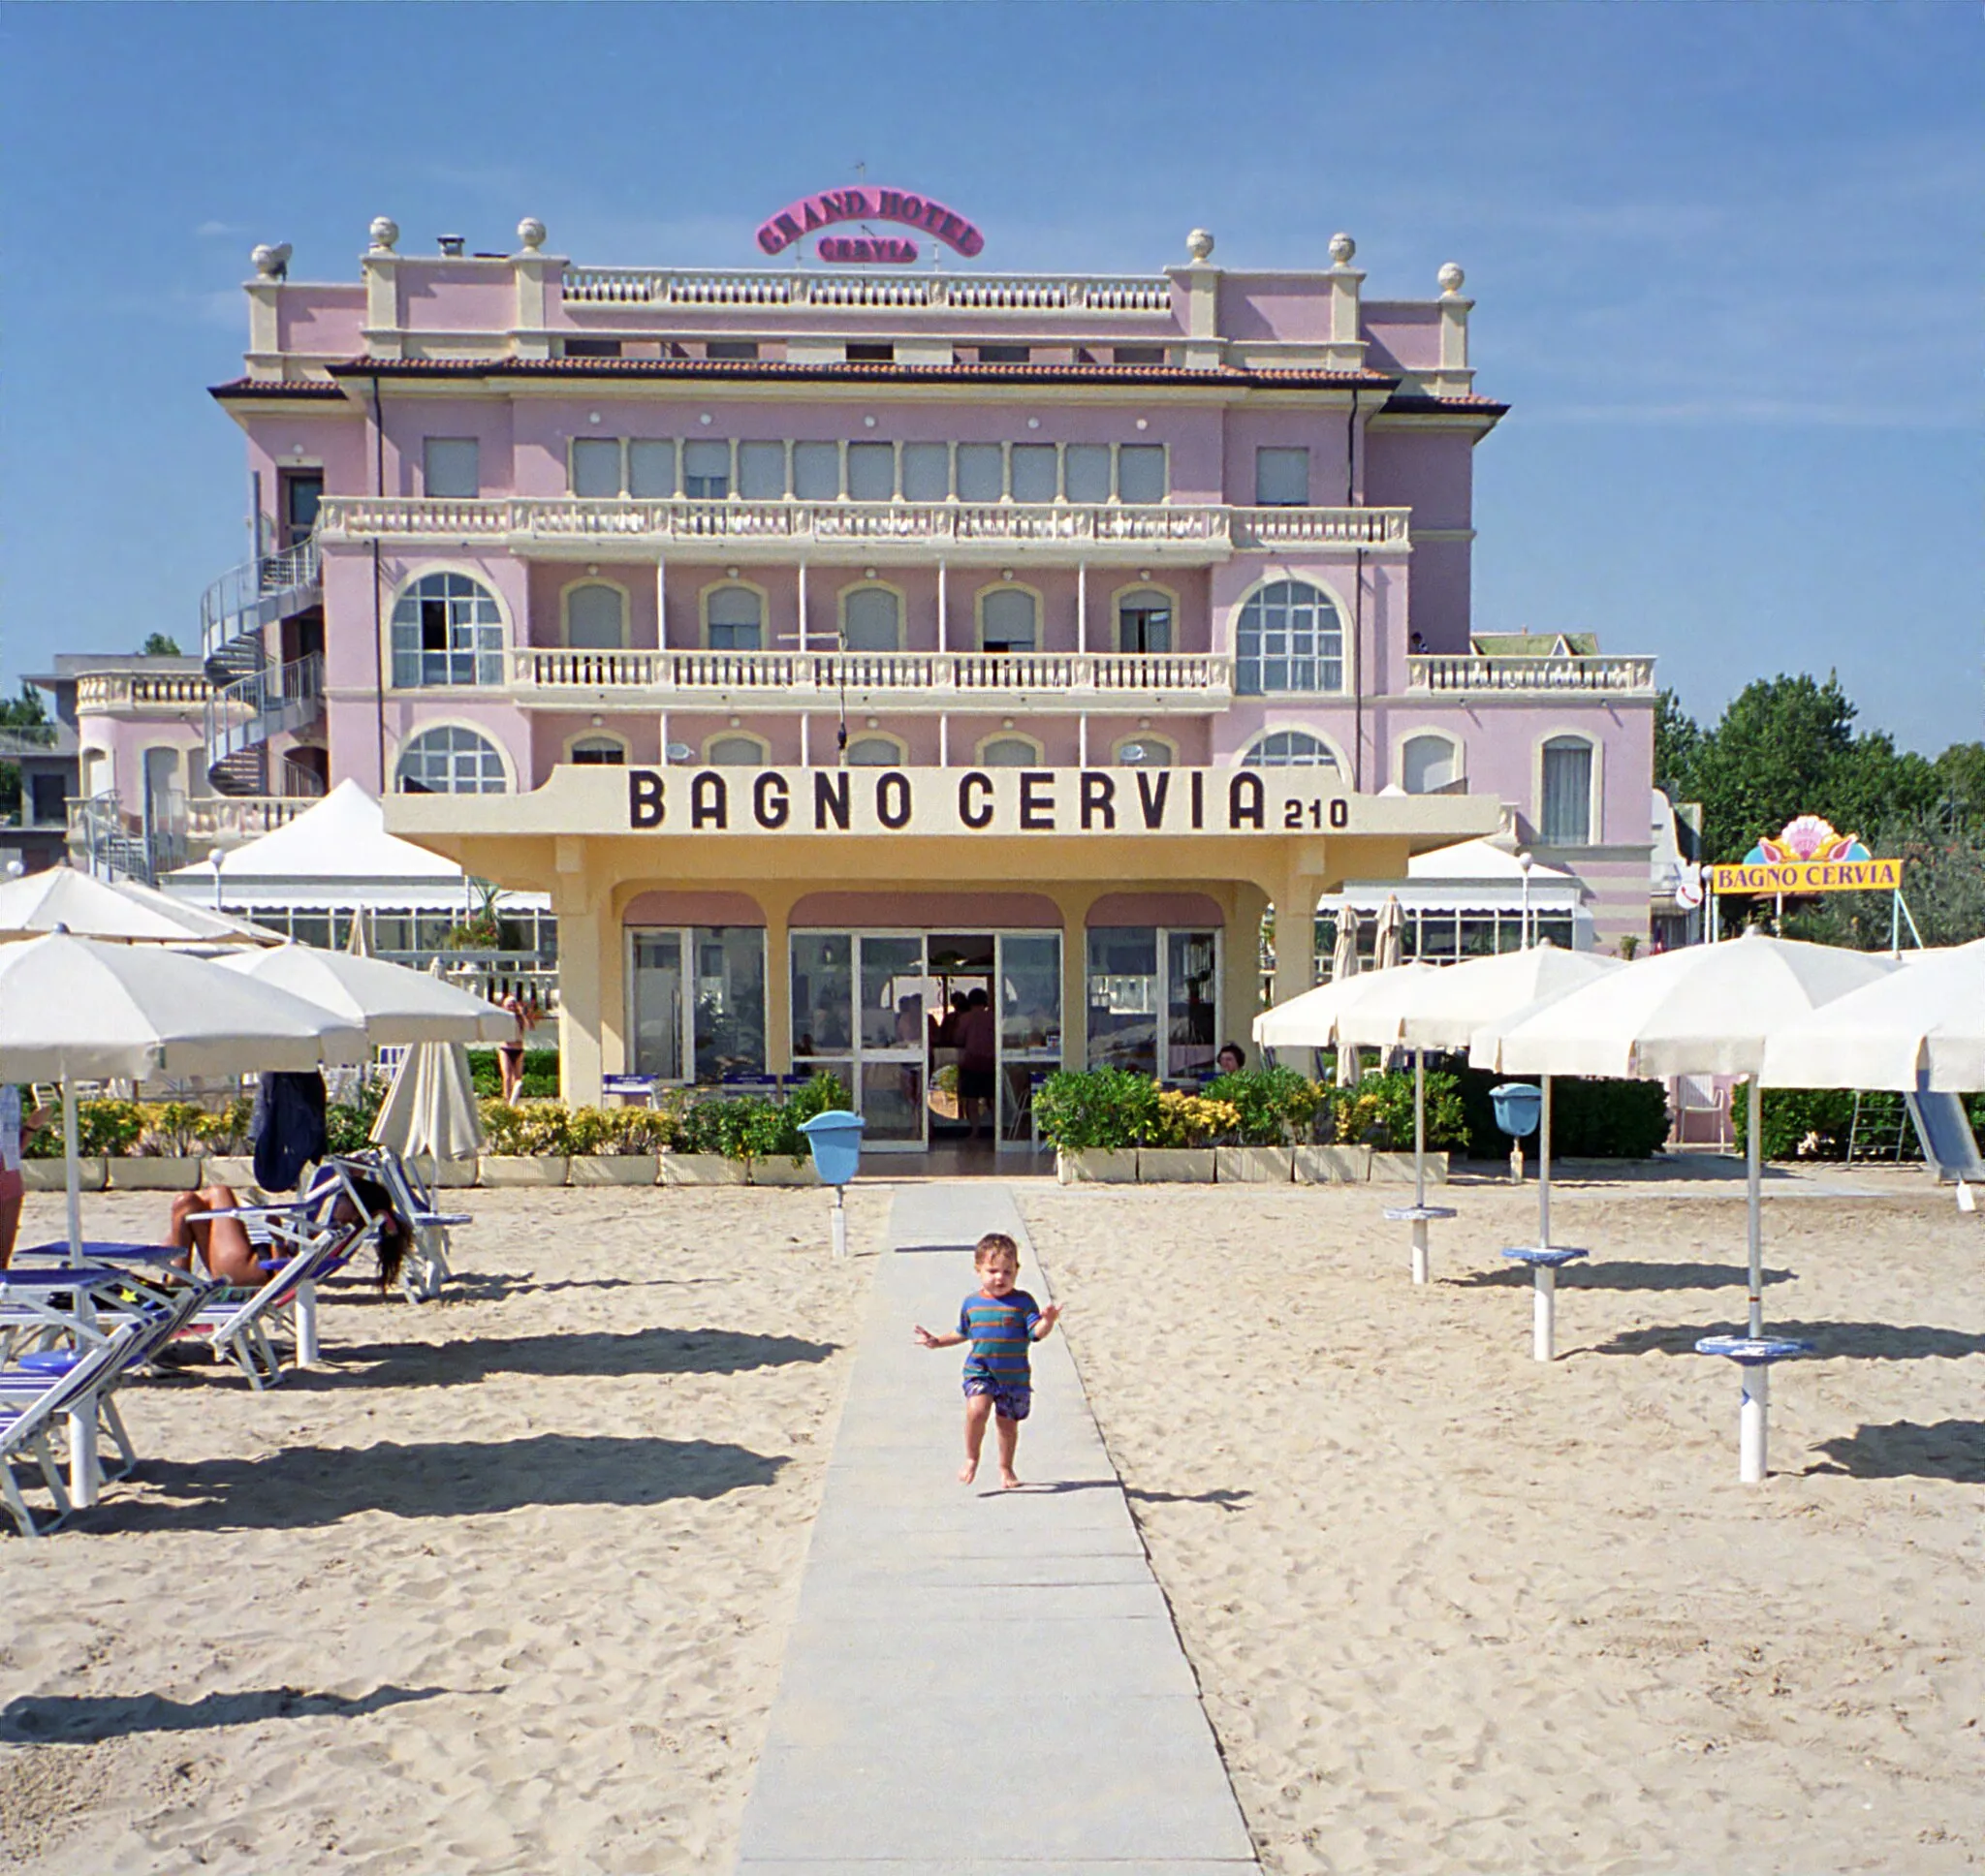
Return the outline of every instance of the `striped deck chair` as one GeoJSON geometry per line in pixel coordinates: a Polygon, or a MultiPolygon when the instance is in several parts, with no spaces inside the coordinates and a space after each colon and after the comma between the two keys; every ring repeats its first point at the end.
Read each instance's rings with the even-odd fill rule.
{"type": "Polygon", "coordinates": [[[379,1231],[379,1217],[368,1214],[352,1223],[314,1222],[292,1211],[269,1216],[271,1245],[286,1254],[268,1282],[246,1296],[206,1302],[189,1317],[181,1333],[206,1333],[216,1360],[234,1360],[257,1391],[281,1381],[281,1367],[272,1337],[280,1331],[295,1344],[299,1341],[299,1309],[309,1307],[316,1282],[339,1266],[379,1231]]]}
{"type": "Polygon", "coordinates": [[[384,1188],[399,1220],[408,1228],[409,1243],[401,1267],[400,1288],[410,1302],[434,1300],[451,1274],[449,1256],[449,1228],[472,1222],[471,1214],[440,1210],[432,1192],[413,1166],[392,1149],[374,1146],[353,1154],[329,1156],[325,1165],[338,1170],[343,1176],[366,1179],[384,1188]]]}
{"type": "Polygon", "coordinates": [[[90,1398],[113,1384],[130,1363],[134,1350],[145,1339],[148,1324],[133,1320],[122,1325],[109,1340],[86,1348],[78,1361],[62,1373],[41,1379],[37,1390],[27,1399],[0,1401],[0,1496],[22,1535],[31,1539],[45,1534],[69,1516],[74,1506],[56,1458],[51,1433],[57,1421],[79,1411],[90,1411],[90,1398]],[[55,1504],[54,1517],[39,1524],[22,1494],[16,1470],[30,1460],[37,1468],[55,1504]]]}

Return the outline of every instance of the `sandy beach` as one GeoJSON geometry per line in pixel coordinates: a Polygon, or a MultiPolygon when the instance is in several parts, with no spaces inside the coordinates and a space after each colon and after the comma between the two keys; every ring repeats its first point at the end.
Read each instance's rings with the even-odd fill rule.
{"type": "Polygon", "coordinates": [[[1558,1364],[1530,1360],[1528,1281],[1496,1255],[1534,1235],[1534,1191],[1459,1189],[1462,1219],[1435,1227],[1433,1285],[1409,1285],[1404,1226],[1385,1224],[1372,1189],[1022,1188],[1022,1206],[1067,1315],[1064,1328],[1173,1609],[1266,1868],[1290,1876],[1326,1871],[1943,1871],[1976,1867],[1985,1846],[1985,1236],[1914,1172],[1864,1180],[1890,1196],[1859,1200],[1778,1182],[1766,1211],[1767,1326],[1817,1339],[1822,1357],[1779,1368],[1772,1414],[1774,1478],[1757,1489],[1736,1483],[1737,1379],[1728,1364],[1690,1353],[1695,1336],[1743,1320],[1744,1207],[1686,1185],[1561,1192],[1553,1236],[1594,1252],[1560,1289],[1558,1364]]]}
{"type": "MultiPolygon", "coordinates": [[[[477,1223],[457,1235],[457,1299],[420,1308],[337,1286],[324,1308],[325,1367],[260,1397],[201,1357],[178,1379],[137,1383],[119,1398],[145,1465],[71,1529],[39,1546],[0,1540],[7,1616],[0,1661],[0,1862],[54,1876],[173,1871],[668,1872],[727,1868],[763,1728],[872,1260],[831,1263],[819,1192],[571,1191],[464,1194],[477,1223]]],[[[91,1232],[150,1235],[166,1202],[142,1195],[88,1201],[91,1232]]],[[[887,1197],[860,1191],[851,1200],[856,1243],[881,1227],[887,1197]]],[[[60,1199],[32,1198],[22,1242],[57,1234],[60,1199]]]]}

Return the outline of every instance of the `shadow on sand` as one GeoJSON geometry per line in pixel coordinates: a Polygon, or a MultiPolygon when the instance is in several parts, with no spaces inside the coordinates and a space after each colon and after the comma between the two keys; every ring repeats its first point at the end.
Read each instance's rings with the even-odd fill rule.
{"type": "Polygon", "coordinates": [[[1985,1485],[1985,1421],[1945,1421],[1925,1425],[1907,1422],[1863,1424],[1854,1434],[1817,1443],[1815,1451],[1826,1456],[1804,1469],[1809,1474],[1841,1474],[1863,1479],[1916,1477],[1985,1485]]]}
{"type": "MultiPolygon", "coordinates": [[[[1766,1334],[1812,1342],[1814,1358],[1886,1360],[1957,1360],[1985,1352],[1985,1335],[1920,1325],[1840,1322],[1799,1322],[1767,1319],[1766,1334]]],[[[1624,1331],[1580,1352],[1605,1356],[1635,1356],[1652,1353],[1693,1355],[1698,1338],[1742,1332],[1741,1320],[1688,1326],[1652,1327],[1624,1331]]]]}
{"type": "Polygon", "coordinates": [[[725,1443],[591,1435],[542,1434],[506,1442],[440,1441],[413,1446],[385,1441],[365,1448],[292,1447],[251,1459],[146,1460],[139,1469],[144,1497],[116,1497],[78,1518],[124,1532],[290,1529],[331,1525],[359,1513],[377,1512],[411,1519],[501,1514],[528,1507],[650,1506],[684,1498],[708,1498],[771,1484],[786,1460],[725,1443]]]}
{"type": "MultiPolygon", "coordinates": [[[[1604,1260],[1575,1263],[1560,1269],[1558,1282],[1564,1289],[1649,1291],[1746,1288],[1749,1274],[1745,1266],[1604,1260]]],[[[1531,1287],[1533,1279],[1529,1267],[1513,1262],[1441,1280],[1460,1288],[1531,1287]]],[[[1767,1286],[1797,1280],[1794,1270],[1766,1268],[1762,1275],[1767,1286]]]]}
{"type": "Polygon", "coordinates": [[[389,1685],[358,1698],[283,1687],[246,1692],[209,1694],[189,1704],[156,1696],[22,1696],[0,1707],[0,1741],[16,1744],[95,1743],[134,1735],[189,1732],[286,1718],[357,1717],[405,1704],[434,1699],[456,1690],[437,1687],[406,1688],[389,1685]]]}

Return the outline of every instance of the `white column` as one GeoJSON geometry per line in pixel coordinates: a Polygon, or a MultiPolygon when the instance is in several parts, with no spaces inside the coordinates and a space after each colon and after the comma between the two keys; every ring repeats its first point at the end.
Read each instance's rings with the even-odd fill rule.
{"type": "Polygon", "coordinates": [[[798,566],[797,598],[798,627],[796,647],[803,653],[808,649],[807,631],[807,573],[806,564],[803,557],[798,566]]]}
{"type": "Polygon", "coordinates": [[[810,740],[809,734],[810,716],[803,711],[800,717],[800,765],[803,768],[810,766],[810,740]]]}
{"type": "Polygon", "coordinates": [[[949,721],[948,714],[940,712],[939,717],[940,746],[940,767],[950,766],[949,752],[949,721]]]}
{"type": "Polygon", "coordinates": [[[940,557],[937,567],[937,651],[943,652],[948,650],[948,590],[946,562],[940,557]]]}
{"type": "Polygon", "coordinates": [[[1088,651],[1087,633],[1087,574],[1086,562],[1078,562],[1078,651],[1085,654],[1088,651]]]}
{"type": "Polygon", "coordinates": [[[1084,710],[1079,715],[1078,721],[1079,735],[1079,766],[1087,768],[1089,765],[1088,740],[1089,720],[1087,711],[1084,710]]]}
{"type": "Polygon", "coordinates": [[[668,756],[670,728],[668,711],[665,709],[659,712],[660,745],[661,766],[666,766],[669,760],[668,756]]]}
{"type": "Polygon", "coordinates": [[[664,558],[658,557],[656,571],[657,646],[665,651],[668,647],[668,640],[666,612],[666,564],[664,558]]]}

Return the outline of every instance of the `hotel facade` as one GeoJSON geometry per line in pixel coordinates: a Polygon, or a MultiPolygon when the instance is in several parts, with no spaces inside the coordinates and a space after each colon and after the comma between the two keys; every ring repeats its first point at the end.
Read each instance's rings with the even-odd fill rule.
{"type": "MultiPolygon", "coordinates": [[[[799,203],[759,232],[759,269],[601,268],[559,258],[531,219],[510,254],[406,254],[383,218],[350,283],[291,281],[285,250],[257,249],[245,374],[212,392],[245,432],[262,551],[207,595],[201,650],[211,688],[198,759],[226,797],[306,795],[349,777],[386,798],[388,827],[511,889],[547,893],[557,916],[562,1072],[568,1097],[592,1100],[618,1074],[677,1083],[831,1067],[853,1085],[874,1140],[916,1145],[958,1117],[932,1019],[954,997],[986,988],[998,1017],[998,1134],[1022,1136],[1028,1089],[1052,1066],[1116,1061],[1189,1079],[1260,1005],[1264,914],[1276,912],[1269,988],[1281,997],[1313,982],[1315,907],[1347,882],[1403,877],[1410,855],[1495,833],[1576,881],[1579,943],[1647,934],[1654,662],[1568,640],[1477,635],[1470,615],[1473,453],[1506,410],[1475,387],[1462,269],[1444,266],[1428,298],[1374,299],[1342,234],[1314,271],[1228,271],[1197,230],[1182,264],[1144,277],[1011,275],[929,264],[892,227],[972,257],[979,232],[926,199],[849,189],[799,203]],[[815,225],[865,225],[796,261],[815,225]]],[[[1431,956],[1511,943],[1458,922],[1416,942],[1431,956]]]]}

